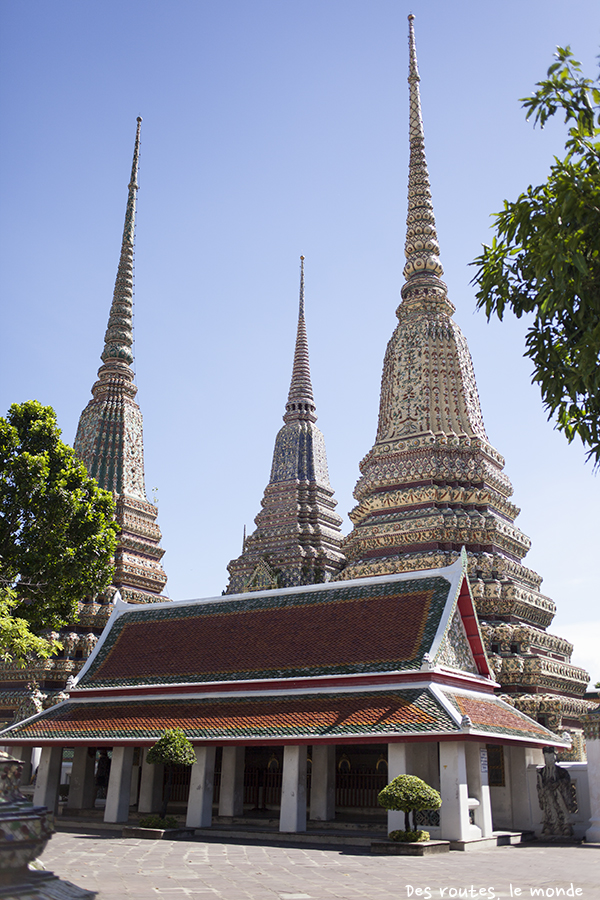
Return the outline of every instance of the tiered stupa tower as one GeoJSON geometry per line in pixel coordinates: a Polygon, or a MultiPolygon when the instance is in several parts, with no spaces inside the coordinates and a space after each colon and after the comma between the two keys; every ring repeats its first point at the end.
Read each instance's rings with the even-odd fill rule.
{"type": "Polygon", "coordinates": [[[521,563],[531,544],[514,522],[520,510],[511,502],[512,486],[504,471],[504,459],[490,444],[484,427],[472,362],[466,340],[452,317],[455,310],[444,284],[425,153],[413,16],[409,16],[410,156],[404,278],[397,327],[387,347],[383,369],[378,426],[375,444],[360,465],[362,475],[354,491],[358,504],[350,514],[354,527],[342,545],[349,562],[340,577],[345,579],[446,566],[455,560],[464,544],[468,554],[470,578],[490,656],[503,690],[519,708],[555,731],[564,727],[574,732],[576,752],[582,750],[578,717],[587,707],[582,698],[589,677],[585,671],[570,664],[571,644],[546,632],[556,612],[554,602],[540,593],[541,577],[521,563]]]}
{"type": "Polygon", "coordinates": [[[297,334],[291,382],[283,425],[276,438],[270,480],[265,490],[261,510],[255,520],[257,528],[244,542],[242,555],[228,564],[230,577],[226,593],[230,593],[318,583],[328,580],[339,572],[345,560],[341,552],[341,519],[335,511],[336,502],[329,481],[324,437],[315,424],[317,418],[311,379],[304,306],[304,257],[301,257],[299,312],[297,334]]]}
{"type": "Polygon", "coordinates": [[[114,493],[117,506],[116,518],[121,530],[115,560],[114,586],[118,588],[124,601],[141,603],[165,600],[161,593],[167,581],[161,562],[164,551],[159,545],[161,534],[156,522],[158,510],[147,498],[145,488],[142,412],[134,399],[137,393],[132,366],[133,360],[133,273],[135,221],[141,118],[138,119],[121,250],[112,303],[98,377],[92,388],[92,398],[80,417],[74,448],[90,474],[97,479],[101,487],[114,493]]]}
{"type": "Polygon", "coordinates": [[[125,601],[142,603],[168,600],[161,594],[167,579],[160,562],[164,552],[159,545],[161,534],[156,522],[157,508],[147,500],[145,492],[142,417],[139,407],[135,402],[137,390],[131,365],[133,361],[133,270],[134,236],[141,118],[138,118],[133,160],[120,258],[99,376],[92,389],[93,398],[81,415],[74,447],[90,474],[94,476],[102,487],[114,493],[117,505],[116,517],[121,530],[115,558],[115,571],[112,587],[98,597],[81,597],[77,622],[67,626],[57,635],[64,647],[58,654],[47,660],[39,658],[29,660],[26,668],[21,668],[14,662],[0,665],[0,724],[21,720],[62,699],[69,678],[77,674],[92,651],[114,607],[111,602],[117,587],[125,601]]]}

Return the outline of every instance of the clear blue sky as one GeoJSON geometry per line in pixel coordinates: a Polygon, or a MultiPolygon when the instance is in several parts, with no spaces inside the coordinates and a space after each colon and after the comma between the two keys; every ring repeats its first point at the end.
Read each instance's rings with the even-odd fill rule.
{"type": "Polygon", "coordinates": [[[170,597],[176,599],[220,594],[227,581],[226,563],[239,554],[244,523],[250,531],[269,475],[273,444],[287,397],[296,325],[299,255],[306,255],[307,323],[319,424],[325,435],[332,482],[346,529],[359,462],[374,441],[383,353],[393,330],[402,277],[407,170],[407,13],[415,12],[427,152],[446,281],[473,356],[488,435],[505,459],[523,529],[534,542],[526,562],[544,577],[543,589],[560,607],[551,630],[576,642],[575,659],[600,679],[597,557],[599,484],[580,446],[568,445],[547,420],[523,354],[524,323],[489,324],[475,308],[469,263],[489,236],[490,214],[531,183],[541,182],[564,143],[564,127],[557,121],[541,133],[526,122],[519,101],[546,72],[557,44],[570,44],[590,75],[596,74],[600,27],[598,0],[507,0],[503,3],[384,0],[102,0],[3,0],[0,9],[2,71],[1,278],[2,304],[0,415],[14,402],[34,398],[55,407],[65,440],[71,443],[97,371],[118,259],[136,118],[143,116],[136,259],[136,372],[145,424],[146,482],[150,499],[156,486],[170,597]]]}

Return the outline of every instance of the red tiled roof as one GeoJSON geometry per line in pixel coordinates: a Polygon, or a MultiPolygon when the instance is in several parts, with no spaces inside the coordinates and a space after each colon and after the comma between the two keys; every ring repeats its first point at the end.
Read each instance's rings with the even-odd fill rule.
{"type": "Polygon", "coordinates": [[[220,740],[284,738],[288,736],[314,737],[443,732],[452,732],[458,728],[448,714],[426,688],[391,691],[227,699],[216,698],[80,703],[73,701],[47,710],[41,718],[15,726],[11,733],[21,740],[55,740],[67,743],[74,740],[107,741],[134,739],[154,742],[166,728],[181,727],[190,739],[220,740]]]}
{"type": "Polygon", "coordinates": [[[449,582],[441,576],[372,585],[340,584],[340,589],[279,595],[254,599],[175,605],[156,610],[129,611],[117,618],[98,655],[80,681],[81,687],[168,683],[193,683],[266,677],[280,677],[418,668],[436,633],[449,591],[449,582]]]}
{"type": "Polygon", "coordinates": [[[445,690],[444,694],[462,715],[466,715],[470,718],[474,728],[486,731],[502,731],[509,733],[548,738],[548,732],[546,728],[515,709],[496,699],[484,699],[452,693],[445,690]]]}

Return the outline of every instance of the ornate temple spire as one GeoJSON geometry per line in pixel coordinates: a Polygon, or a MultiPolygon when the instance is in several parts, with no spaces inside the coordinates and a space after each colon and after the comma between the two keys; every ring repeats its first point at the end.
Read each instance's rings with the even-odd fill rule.
{"type": "Polygon", "coordinates": [[[317,418],[310,373],[310,367],[304,305],[304,257],[301,257],[299,314],[292,375],[283,426],[276,437],[270,480],[265,490],[261,510],[255,520],[257,529],[245,538],[242,555],[229,563],[230,578],[226,593],[234,593],[271,588],[315,583],[328,580],[339,571],[343,563],[340,528],[342,520],[334,511],[336,504],[329,481],[324,437],[315,424],[317,418]]]}
{"type": "Polygon", "coordinates": [[[299,312],[296,343],[294,357],[292,376],[284,420],[287,423],[292,421],[305,419],[313,422],[317,419],[311,380],[309,354],[305,320],[304,302],[304,256],[300,256],[301,263],[299,303],[299,312]]]}
{"type": "Polygon", "coordinates": [[[407,280],[425,274],[432,274],[439,277],[443,276],[443,268],[438,255],[440,250],[436,230],[426,157],[419,85],[420,77],[418,69],[414,28],[414,14],[409,15],[409,102],[410,106],[409,119],[409,145],[410,149],[409,170],[407,226],[405,248],[406,262],[403,273],[407,280]]]}
{"type": "Polygon", "coordinates": [[[112,492],[117,500],[117,520],[121,529],[115,560],[114,586],[119,588],[124,599],[134,603],[166,599],[160,595],[167,579],[160,562],[164,552],[159,545],[161,534],[156,522],[157,509],[146,497],[144,470],[143,425],[141,410],[135,401],[137,390],[131,365],[133,361],[133,266],[137,181],[142,117],[138,117],[131,173],[119,262],[98,377],[92,388],[92,398],[80,417],[74,448],[90,474],[98,480],[100,486],[112,492]]]}
{"type": "Polygon", "coordinates": [[[133,361],[133,277],[136,199],[138,188],[137,180],[139,161],[140,135],[142,118],[138,117],[130,181],[128,187],[128,196],[120,255],[113,297],[105,339],[105,345],[101,358],[105,364],[99,372],[100,378],[108,373],[104,371],[118,367],[124,376],[133,381],[133,371],[129,368],[133,361]]]}

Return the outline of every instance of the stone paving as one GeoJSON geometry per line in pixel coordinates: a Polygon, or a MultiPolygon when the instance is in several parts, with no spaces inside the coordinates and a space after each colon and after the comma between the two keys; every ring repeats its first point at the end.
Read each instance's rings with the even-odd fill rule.
{"type": "Polygon", "coordinates": [[[43,865],[65,880],[96,894],[96,900],[162,900],[315,900],[437,900],[468,897],[483,900],[510,897],[579,897],[585,900],[600,900],[600,845],[564,846],[522,845],[470,852],[456,852],[427,858],[375,857],[358,848],[267,845],[250,841],[231,843],[210,840],[154,841],[121,838],[113,834],[59,833],[52,838],[42,858],[43,865]]]}

